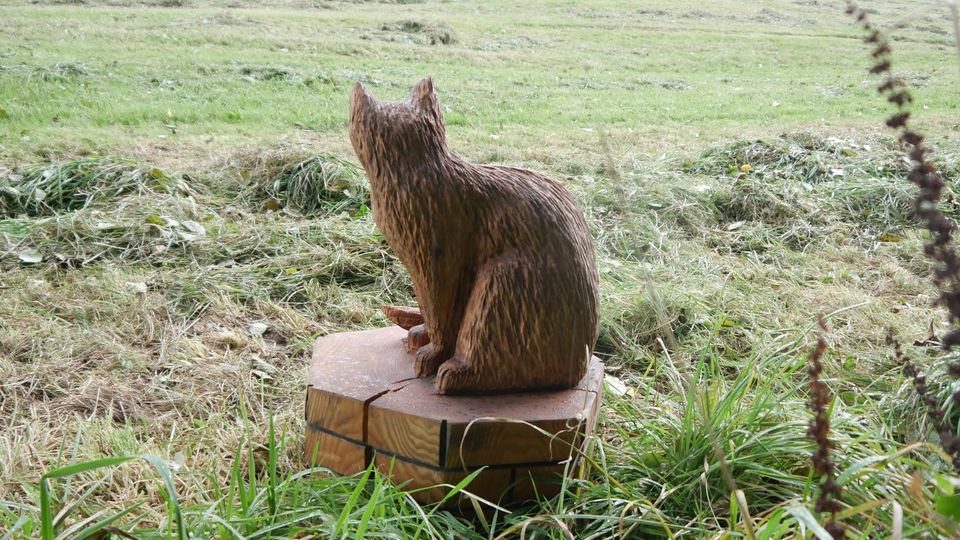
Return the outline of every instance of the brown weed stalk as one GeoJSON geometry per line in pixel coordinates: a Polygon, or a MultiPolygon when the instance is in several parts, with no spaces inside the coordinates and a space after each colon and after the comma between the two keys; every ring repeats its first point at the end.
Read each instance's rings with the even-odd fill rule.
{"type": "Polygon", "coordinates": [[[905,376],[911,379],[916,393],[925,408],[927,415],[940,437],[942,447],[950,455],[954,469],[960,471],[960,439],[953,431],[949,422],[944,421],[944,413],[939,404],[937,397],[930,392],[925,375],[921,374],[915,365],[903,352],[901,343],[894,333],[893,329],[889,329],[887,334],[886,341],[893,349],[896,363],[900,366],[905,376]]]}
{"type": "Polygon", "coordinates": [[[812,459],[814,471],[819,478],[819,495],[815,504],[816,512],[830,512],[830,519],[824,526],[834,539],[839,540],[845,538],[845,526],[836,519],[836,513],[842,509],[841,499],[842,488],[836,481],[835,466],[831,458],[831,449],[835,447],[829,437],[830,427],[829,407],[830,401],[830,390],[821,378],[823,367],[821,359],[828,345],[824,336],[828,329],[822,317],[818,320],[821,332],[818,336],[817,344],[808,357],[807,370],[810,380],[810,400],[809,405],[813,413],[807,434],[816,443],[812,459]]]}
{"type": "MultiPolygon", "coordinates": [[[[907,178],[920,189],[914,203],[916,213],[932,236],[924,245],[924,253],[937,263],[933,278],[940,292],[936,303],[946,308],[949,322],[954,326],[941,340],[944,350],[950,351],[960,342],[960,259],[952,243],[955,226],[937,206],[947,182],[930,159],[931,151],[924,143],[924,137],[910,127],[911,109],[913,98],[904,80],[893,75],[891,69],[891,49],[889,40],[870,20],[868,14],[851,0],[846,0],[846,13],[854,18],[867,34],[864,41],[873,46],[871,56],[875,62],[869,71],[885,79],[876,89],[897,109],[886,121],[886,125],[899,133],[899,141],[904,145],[913,166],[907,178]]],[[[914,387],[938,433],[944,450],[950,455],[955,472],[960,473],[960,440],[944,419],[944,410],[929,391],[925,376],[921,375],[914,364],[905,357],[899,343],[893,335],[889,333],[887,342],[893,345],[895,357],[902,367],[905,375],[912,378],[914,387]]],[[[955,363],[947,368],[951,376],[960,378],[960,363],[955,363]]],[[[951,396],[952,403],[960,403],[960,390],[951,396]]]]}

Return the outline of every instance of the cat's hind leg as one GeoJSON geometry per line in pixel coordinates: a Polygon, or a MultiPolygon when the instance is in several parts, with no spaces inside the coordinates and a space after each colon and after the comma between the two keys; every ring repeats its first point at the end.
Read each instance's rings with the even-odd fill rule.
{"type": "Polygon", "coordinates": [[[537,311],[541,308],[536,277],[530,273],[536,271],[519,252],[511,252],[484,263],[478,274],[465,311],[454,356],[442,364],[437,373],[437,387],[440,392],[454,394],[461,393],[504,392],[530,385],[524,363],[533,351],[530,345],[536,337],[527,333],[534,329],[524,326],[538,317],[537,311]]]}

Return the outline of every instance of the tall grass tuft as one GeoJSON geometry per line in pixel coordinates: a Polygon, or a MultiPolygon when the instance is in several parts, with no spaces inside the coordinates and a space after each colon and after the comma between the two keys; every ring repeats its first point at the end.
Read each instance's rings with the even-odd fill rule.
{"type": "MultiPolygon", "coordinates": [[[[38,504],[13,521],[4,501],[0,501],[0,526],[13,523],[11,534],[0,538],[12,538],[12,532],[28,537],[38,531],[42,540],[120,537],[131,538],[282,538],[321,537],[362,539],[371,534],[386,538],[483,538],[470,521],[441,510],[440,506],[422,507],[414,498],[373,466],[354,476],[339,476],[322,467],[283,472],[278,458],[288,451],[289,437],[276,432],[270,419],[266,441],[258,445],[252,440],[244,441],[233,456],[228,480],[224,481],[191,471],[183,465],[172,466],[156,455],[119,456],[81,462],[46,472],[41,479],[38,504]],[[139,513],[145,507],[142,501],[115,511],[90,511],[103,481],[90,481],[87,477],[95,471],[112,468],[137,459],[147,461],[159,473],[161,484],[157,494],[166,504],[169,518],[149,521],[139,513]],[[179,502],[177,487],[188,487],[192,485],[204,487],[208,497],[187,507],[179,502]],[[91,486],[80,491],[72,485],[57,490],[51,480],[78,477],[77,482],[91,486]]],[[[467,490],[475,474],[451,488],[448,499],[467,490]]]]}
{"type": "MultiPolygon", "coordinates": [[[[79,496],[79,501],[65,501],[65,508],[54,514],[54,499],[50,484],[50,480],[68,477],[100,469],[116,466],[135,459],[145,460],[155,468],[163,480],[164,492],[169,508],[174,516],[177,540],[187,540],[187,535],[180,506],[177,497],[173,478],[167,464],[157,455],[138,455],[113,457],[78,463],[50,471],[43,475],[40,481],[39,507],[40,513],[40,532],[43,540],[53,540],[60,537],[80,539],[87,538],[99,538],[115,529],[114,525],[137,509],[139,505],[132,506],[112,514],[102,515],[106,512],[99,512],[69,525],[66,522],[71,513],[80,509],[83,500],[91,494],[92,489],[79,496]],[[57,529],[63,527],[64,531],[60,536],[56,536],[57,529]]],[[[123,534],[119,529],[111,532],[123,534]]]]}

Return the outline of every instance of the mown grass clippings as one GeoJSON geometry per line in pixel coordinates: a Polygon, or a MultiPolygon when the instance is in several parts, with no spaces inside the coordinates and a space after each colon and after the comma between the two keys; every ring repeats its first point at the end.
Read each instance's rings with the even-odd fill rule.
{"type": "Polygon", "coordinates": [[[271,81],[278,81],[282,82],[299,80],[299,76],[293,69],[282,66],[244,66],[238,69],[244,79],[250,82],[271,81]]]}
{"type": "Polygon", "coordinates": [[[739,141],[720,147],[708,149],[697,158],[684,161],[681,166],[683,171],[692,174],[737,176],[742,173],[750,173],[754,176],[787,180],[794,182],[818,183],[852,175],[890,177],[903,172],[904,167],[893,148],[871,144],[863,144],[849,138],[824,137],[806,130],[782,135],[776,139],[739,141]]]}
{"type": "MultiPolygon", "coordinates": [[[[905,171],[888,150],[875,150],[890,145],[889,141],[879,140],[864,144],[847,140],[847,146],[863,148],[854,158],[828,163],[830,174],[813,182],[805,180],[812,175],[805,169],[797,170],[794,162],[778,151],[766,156],[776,167],[769,169],[769,163],[755,167],[732,166],[723,173],[721,168],[697,168],[697,174],[715,173],[716,179],[698,191],[697,196],[704,208],[712,210],[718,228],[726,233],[709,239],[711,245],[731,252],[766,251],[781,245],[796,250],[806,249],[811,243],[827,244],[839,237],[854,235],[866,242],[899,242],[905,234],[921,225],[912,207],[916,191],[901,180],[905,171]]],[[[942,210],[953,220],[960,216],[957,204],[952,196],[942,210]]],[[[729,147],[708,150],[702,154],[712,159],[715,154],[727,156],[729,147]]],[[[803,132],[784,136],[781,140],[806,140],[811,134],[803,132]]],[[[746,147],[777,148],[780,142],[768,143],[761,140],[746,147]]],[[[699,230],[711,228],[712,223],[701,218],[699,230]]],[[[744,144],[736,143],[730,147],[741,148],[744,144]]],[[[843,152],[833,152],[834,156],[844,156],[843,152]]],[[[808,142],[815,149],[820,145],[808,142]]]]}
{"type": "Polygon", "coordinates": [[[620,358],[629,358],[643,350],[657,347],[658,342],[674,344],[684,337],[694,323],[696,308],[693,301],[681,292],[648,282],[645,286],[639,285],[629,289],[618,290],[616,295],[605,298],[597,347],[598,354],[614,356],[620,358]]]}
{"type": "MultiPolygon", "coordinates": [[[[195,250],[208,250],[212,259],[220,258],[215,254],[223,252],[224,246],[215,244],[214,238],[219,217],[211,211],[199,211],[191,197],[177,194],[141,193],[123,198],[109,208],[84,208],[62,216],[49,217],[34,223],[18,241],[19,250],[30,249],[41,254],[44,260],[65,269],[80,268],[105,260],[137,260],[159,265],[185,259],[195,250]]],[[[0,266],[8,268],[12,262],[10,256],[0,256],[0,266]]]]}
{"type": "Polygon", "coordinates": [[[65,82],[88,76],[90,72],[89,68],[83,64],[71,62],[59,62],[47,68],[36,68],[30,76],[46,82],[65,82]]]}
{"type": "Polygon", "coordinates": [[[812,209],[804,206],[805,201],[800,197],[801,188],[782,182],[775,182],[764,181],[748,175],[740,175],[727,185],[711,194],[711,202],[719,224],[728,226],[737,222],[759,222],[774,228],[786,226],[802,217],[815,217],[809,215],[812,209]]]}
{"type": "Polygon", "coordinates": [[[310,216],[347,212],[358,217],[365,215],[369,208],[369,186],[364,173],[357,165],[333,154],[312,155],[303,151],[282,149],[277,151],[233,158],[229,166],[238,190],[238,200],[258,211],[288,209],[310,216]]]}
{"type": "Polygon", "coordinates": [[[452,30],[448,25],[442,22],[428,22],[409,19],[394,23],[387,23],[381,26],[381,31],[388,33],[393,33],[400,32],[411,36],[417,40],[430,45],[449,45],[455,43],[456,39],[452,30]]]}
{"type": "Polygon", "coordinates": [[[70,212],[87,206],[97,199],[114,199],[123,194],[143,189],[160,188],[172,183],[172,178],[161,169],[153,167],[136,167],[131,163],[104,157],[95,156],[86,158],[26,166],[18,170],[0,171],[0,214],[6,217],[14,217],[19,215],[38,216],[70,212]]]}

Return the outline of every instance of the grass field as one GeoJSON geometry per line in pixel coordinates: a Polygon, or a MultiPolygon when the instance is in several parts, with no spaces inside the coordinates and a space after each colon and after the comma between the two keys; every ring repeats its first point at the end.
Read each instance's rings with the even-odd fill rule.
{"type": "MultiPolygon", "coordinates": [[[[147,538],[173,535],[175,510],[193,537],[460,537],[645,538],[811,538],[815,534],[805,364],[819,312],[830,327],[825,377],[832,390],[835,451],[851,537],[950,537],[955,531],[933,506],[951,471],[883,337],[895,327],[941,397],[951,394],[938,349],[912,344],[943,325],[915,220],[906,162],[882,124],[887,110],[867,72],[869,54],[839,3],[822,0],[611,1],[372,2],[187,0],[32,3],[0,0],[0,511],[0,538],[39,535],[42,507],[53,507],[64,538],[103,524],[147,538]],[[349,86],[360,79],[380,98],[400,99],[427,73],[435,79],[452,148],[471,160],[527,167],[561,179],[584,208],[594,233],[602,284],[602,322],[597,352],[607,363],[609,377],[594,468],[560,497],[474,523],[417,503],[380,476],[342,478],[302,474],[302,406],[309,346],[317,335],[386,324],[378,306],[412,302],[410,281],[379,235],[367,209],[366,181],[350,150],[346,126],[349,86]],[[40,500],[42,473],[108,456],[159,455],[162,475],[147,461],[130,461],[50,481],[51,503],[40,500]],[[161,480],[164,473],[176,488],[175,505],[161,480]]],[[[937,1],[863,0],[894,37],[895,70],[915,88],[917,126],[937,150],[936,159],[951,181],[960,173],[960,77],[946,5],[937,1]]],[[[956,218],[960,204],[951,191],[945,211],[956,218]]]]}

